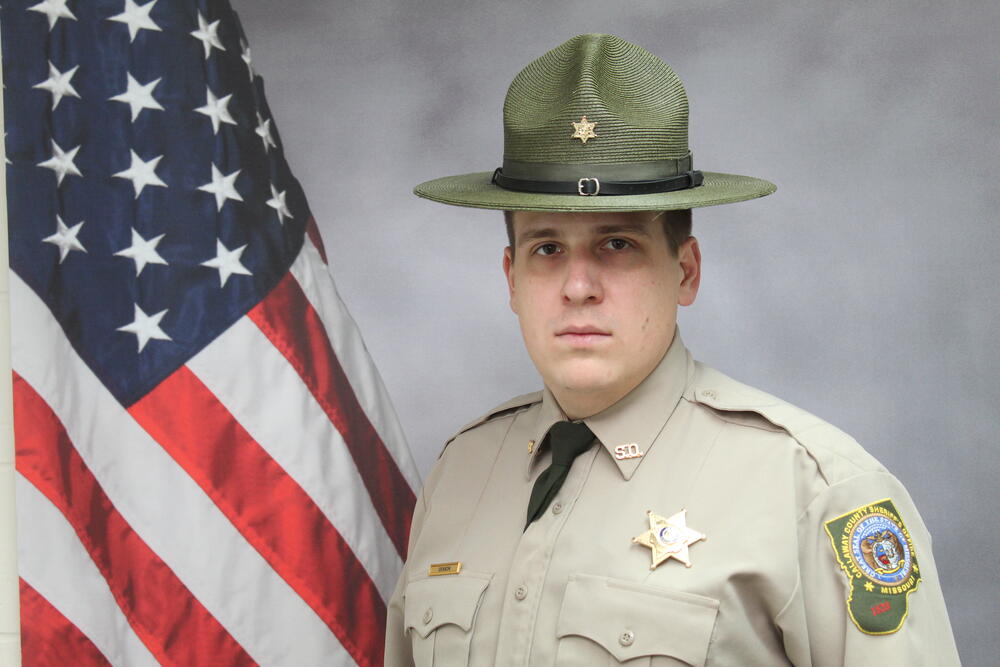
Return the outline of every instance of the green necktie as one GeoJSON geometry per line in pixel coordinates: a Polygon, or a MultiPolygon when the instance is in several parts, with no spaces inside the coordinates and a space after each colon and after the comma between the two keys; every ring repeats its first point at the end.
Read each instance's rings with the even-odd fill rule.
{"type": "Polygon", "coordinates": [[[560,421],[554,424],[546,436],[552,452],[552,464],[539,475],[533,487],[528,506],[526,528],[544,512],[561,487],[575,458],[589,448],[595,436],[583,422],[560,421]]]}

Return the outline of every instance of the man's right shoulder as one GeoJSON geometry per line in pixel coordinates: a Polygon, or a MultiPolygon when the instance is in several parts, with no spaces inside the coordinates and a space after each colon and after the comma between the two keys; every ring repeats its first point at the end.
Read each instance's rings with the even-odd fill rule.
{"type": "Polygon", "coordinates": [[[446,441],[442,453],[451,443],[464,434],[471,432],[488,424],[498,422],[506,418],[512,419],[514,415],[540,403],[542,399],[542,391],[534,392],[515,397],[491,409],[462,427],[446,441]]]}

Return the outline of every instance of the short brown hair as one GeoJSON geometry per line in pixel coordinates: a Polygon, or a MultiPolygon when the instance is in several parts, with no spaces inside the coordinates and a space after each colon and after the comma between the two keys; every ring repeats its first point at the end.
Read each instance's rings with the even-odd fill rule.
{"type": "MultiPolygon", "coordinates": [[[[662,222],[669,249],[672,255],[677,257],[680,246],[691,236],[692,228],[692,215],[690,209],[662,211],[662,222]]],[[[515,247],[515,238],[513,226],[513,211],[505,210],[503,211],[509,245],[513,251],[515,247]]]]}

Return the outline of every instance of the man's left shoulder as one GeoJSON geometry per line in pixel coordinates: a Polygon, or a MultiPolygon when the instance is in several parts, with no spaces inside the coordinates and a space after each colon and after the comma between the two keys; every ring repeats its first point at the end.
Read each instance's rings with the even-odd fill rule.
{"type": "Polygon", "coordinates": [[[737,427],[771,430],[785,435],[792,446],[801,447],[814,459],[829,484],[868,472],[886,472],[886,468],[851,436],[823,419],[782,399],[733,379],[717,370],[699,362],[695,362],[695,373],[684,394],[685,399],[708,409],[719,419],[737,427]]]}

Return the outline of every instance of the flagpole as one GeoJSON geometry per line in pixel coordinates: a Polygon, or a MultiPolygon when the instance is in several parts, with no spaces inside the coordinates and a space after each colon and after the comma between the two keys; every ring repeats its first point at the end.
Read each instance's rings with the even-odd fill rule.
{"type": "MultiPolygon", "coordinates": [[[[20,665],[19,604],[17,563],[16,518],[14,502],[14,460],[11,373],[9,300],[9,272],[6,173],[5,164],[0,168],[0,205],[0,665],[13,666],[20,665]]],[[[2,91],[0,86],[0,151],[5,156],[5,151],[2,91]]],[[[2,67],[0,67],[0,80],[2,80],[2,67]]]]}

